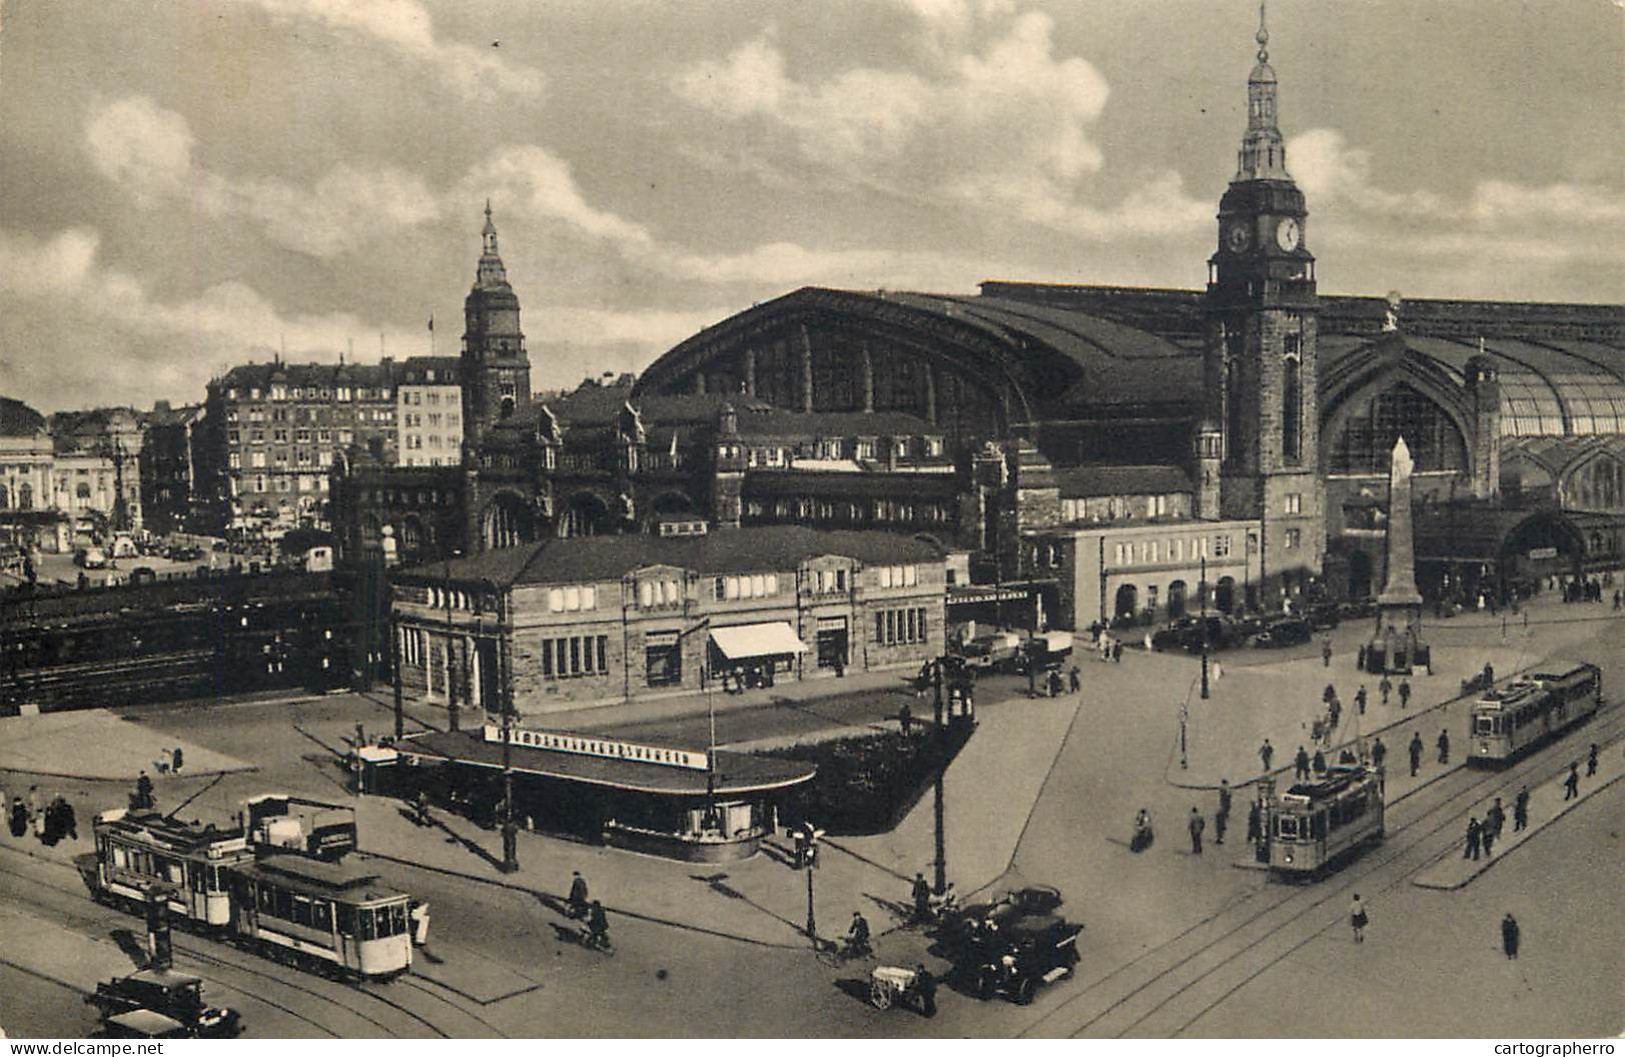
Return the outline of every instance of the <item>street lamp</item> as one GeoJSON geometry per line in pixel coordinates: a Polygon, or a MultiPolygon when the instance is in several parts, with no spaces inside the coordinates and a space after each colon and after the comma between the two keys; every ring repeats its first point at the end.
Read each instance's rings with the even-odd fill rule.
{"type": "MultiPolygon", "coordinates": [[[[1201,643],[1201,697],[1205,700],[1210,698],[1209,669],[1209,631],[1207,615],[1207,602],[1208,590],[1205,553],[1201,558],[1200,567],[1201,615],[1202,638],[1201,643]]],[[[1182,717],[1182,747],[1184,723],[1182,717]]]]}
{"type": "Polygon", "coordinates": [[[451,561],[459,552],[454,549],[449,549],[445,558],[444,585],[445,631],[446,637],[444,653],[449,727],[452,732],[459,731],[460,725],[459,709],[456,697],[453,656],[454,650],[454,631],[452,618],[451,561]]]}
{"type": "Polygon", "coordinates": [[[489,591],[497,607],[497,642],[496,659],[498,683],[497,697],[501,708],[503,795],[503,817],[502,822],[503,856],[502,871],[506,873],[518,872],[519,866],[517,855],[517,824],[515,820],[513,774],[511,755],[513,712],[511,663],[504,663],[502,645],[507,619],[503,593],[489,580],[481,582],[482,594],[489,591]]]}

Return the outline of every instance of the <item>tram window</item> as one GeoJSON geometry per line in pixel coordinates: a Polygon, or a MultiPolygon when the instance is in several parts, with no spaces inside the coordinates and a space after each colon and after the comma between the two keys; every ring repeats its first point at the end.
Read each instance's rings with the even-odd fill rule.
{"type": "Polygon", "coordinates": [[[192,892],[200,893],[206,890],[206,868],[199,864],[188,864],[187,870],[189,887],[192,892]]]}
{"type": "Polygon", "coordinates": [[[218,892],[222,891],[221,878],[219,868],[215,866],[209,866],[207,869],[207,890],[211,892],[218,892]]]}
{"type": "Polygon", "coordinates": [[[1319,839],[1324,838],[1327,832],[1326,823],[1326,814],[1323,812],[1317,812],[1312,816],[1311,827],[1311,833],[1314,838],[1319,839]]]}
{"type": "Polygon", "coordinates": [[[291,920],[292,914],[292,894],[286,890],[278,889],[273,892],[274,916],[286,920],[291,920]]]}
{"type": "Polygon", "coordinates": [[[396,904],[390,908],[391,920],[391,935],[399,935],[407,932],[407,924],[406,907],[402,904],[396,904]]]}
{"type": "Polygon", "coordinates": [[[1287,816],[1277,818],[1277,835],[1284,839],[1296,839],[1298,830],[1298,820],[1294,817],[1287,816]]]}
{"type": "Polygon", "coordinates": [[[304,926],[310,926],[312,922],[312,912],[311,900],[307,897],[297,895],[292,897],[291,910],[291,919],[293,923],[304,926]]]}
{"type": "Polygon", "coordinates": [[[272,889],[262,885],[257,888],[257,904],[260,911],[266,914],[274,914],[274,899],[272,889]]]}
{"type": "Polygon", "coordinates": [[[356,913],[354,908],[345,904],[338,904],[336,908],[337,930],[341,935],[354,936],[356,929],[356,913]]]}
{"type": "Polygon", "coordinates": [[[332,904],[323,901],[313,903],[311,910],[311,924],[313,928],[325,932],[332,932],[332,904]]]}
{"type": "Polygon", "coordinates": [[[1480,735],[1488,735],[1493,733],[1495,724],[1494,717],[1486,716],[1480,716],[1475,719],[1477,732],[1480,735]]]}
{"type": "Polygon", "coordinates": [[[113,862],[116,868],[123,869],[128,869],[130,866],[130,857],[128,852],[125,848],[114,845],[111,850],[113,862]]]}
{"type": "Polygon", "coordinates": [[[376,938],[374,914],[372,910],[367,908],[361,908],[356,911],[359,927],[357,931],[357,938],[361,940],[370,940],[376,938]]]}

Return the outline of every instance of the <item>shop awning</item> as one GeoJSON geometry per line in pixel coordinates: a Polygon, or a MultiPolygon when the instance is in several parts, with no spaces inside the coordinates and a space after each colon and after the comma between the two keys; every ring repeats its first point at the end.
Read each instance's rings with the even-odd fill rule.
{"type": "Polygon", "coordinates": [[[753,658],[806,652],[807,648],[787,622],[770,622],[711,629],[711,639],[720,651],[731,660],[740,660],[753,658]]]}

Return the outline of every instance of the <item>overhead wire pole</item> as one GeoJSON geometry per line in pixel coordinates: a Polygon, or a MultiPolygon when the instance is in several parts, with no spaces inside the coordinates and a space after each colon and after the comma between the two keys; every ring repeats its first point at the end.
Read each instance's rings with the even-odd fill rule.
{"type": "Polygon", "coordinates": [[[519,867],[517,852],[517,825],[515,820],[513,774],[511,754],[512,740],[512,725],[514,712],[512,688],[511,663],[505,663],[501,648],[506,612],[502,594],[487,580],[481,586],[491,590],[497,601],[498,613],[497,627],[498,647],[496,651],[499,702],[502,712],[503,817],[502,822],[503,856],[502,870],[506,873],[518,872],[519,867]]]}
{"type": "MultiPolygon", "coordinates": [[[[1201,616],[1202,637],[1201,646],[1201,698],[1205,700],[1210,698],[1209,668],[1209,631],[1207,609],[1208,586],[1207,579],[1206,558],[1204,553],[1201,558],[1200,570],[1201,616]]],[[[1205,548],[1205,538],[1203,544],[1205,548]]]]}

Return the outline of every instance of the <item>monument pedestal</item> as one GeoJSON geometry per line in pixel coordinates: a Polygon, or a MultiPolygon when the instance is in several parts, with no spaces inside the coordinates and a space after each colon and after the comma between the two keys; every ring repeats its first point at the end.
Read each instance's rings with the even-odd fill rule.
{"type": "Polygon", "coordinates": [[[1366,646],[1365,669],[1372,674],[1409,674],[1416,668],[1428,669],[1430,662],[1430,647],[1422,640],[1421,603],[1419,598],[1415,603],[1403,602],[1390,605],[1379,603],[1379,614],[1376,632],[1366,646]]]}
{"type": "Polygon", "coordinates": [[[1391,456],[1385,585],[1378,597],[1378,618],[1375,633],[1366,648],[1365,669],[1372,674],[1409,674],[1417,667],[1429,667],[1430,649],[1422,639],[1422,598],[1415,584],[1411,507],[1413,462],[1404,439],[1400,437],[1396,442],[1391,456]]]}

